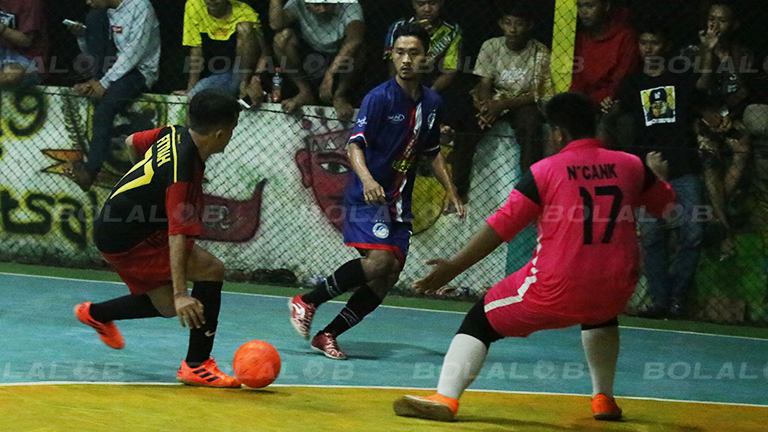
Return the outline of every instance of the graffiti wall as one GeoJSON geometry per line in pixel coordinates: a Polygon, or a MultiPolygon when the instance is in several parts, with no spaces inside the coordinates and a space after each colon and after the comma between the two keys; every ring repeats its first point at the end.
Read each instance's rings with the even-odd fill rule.
{"type": "MultiPolygon", "coordinates": [[[[242,278],[264,270],[290,269],[298,278],[328,273],[358,253],[344,246],[339,229],[345,213],[340,201],[352,171],[345,153],[349,126],[327,118],[323,108],[306,107],[303,116],[290,116],[281,112],[278,105],[266,105],[263,110],[244,112],[226,153],[213,156],[207,163],[204,189],[206,196],[205,233],[200,243],[221,258],[233,275],[242,278]]],[[[90,101],[72,96],[69,89],[47,87],[28,95],[2,93],[2,134],[0,138],[0,258],[6,260],[101,267],[102,263],[92,241],[92,220],[114,184],[131,165],[123,149],[124,138],[131,133],[164,124],[184,124],[185,107],[182,99],[175,96],[145,95],[114,121],[114,152],[90,192],[83,192],[63,175],[63,166],[73,160],[82,159],[89,146],[93,106],[90,101]]],[[[405,288],[428,271],[423,262],[432,257],[446,257],[458,250],[487,217],[504,202],[515,181],[518,154],[508,138],[513,132],[500,122],[479,147],[474,163],[475,168],[467,221],[459,222],[456,216],[440,214],[444,193],[438,182],[423,168],[414,189],[415,232],[400,287],[405,288]]],[[[474,291],[493,284],[505,275],[506,248],[501,248],[456,282],[474,291]]],[[[531,251],[520,250],[521,254],[530,256],[531,251]]]]}

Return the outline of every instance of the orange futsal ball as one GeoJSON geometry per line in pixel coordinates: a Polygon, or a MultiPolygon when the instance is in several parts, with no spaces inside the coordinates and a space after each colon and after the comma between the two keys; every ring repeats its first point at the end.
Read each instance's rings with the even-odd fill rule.
{"type": "Polygon", "coordinates": [[[262,388],[267,386],[274,382],[280,373],[281,367],[281,360],[278,351],[270,344],[266,342],[256,340],[245,343],[239,348],[235,354],[233,362],[234,375],[245,385],[252,388],[262,388]]]}

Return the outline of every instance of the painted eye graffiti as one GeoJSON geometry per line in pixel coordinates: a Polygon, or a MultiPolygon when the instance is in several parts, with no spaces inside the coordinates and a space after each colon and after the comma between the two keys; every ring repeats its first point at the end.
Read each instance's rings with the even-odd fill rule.
{"type": "Polygon", "coordinates": [[[322,163],[321,166],[325,171],[334,174],[344,174],[350,171],[349,167],[343,164],[335,162],[330,162],[326,163],[322,163]]]}

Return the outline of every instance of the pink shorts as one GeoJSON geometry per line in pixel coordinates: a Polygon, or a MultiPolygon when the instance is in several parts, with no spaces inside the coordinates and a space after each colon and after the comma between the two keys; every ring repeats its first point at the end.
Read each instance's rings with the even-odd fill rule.
{"type": "Polygon", "coordinates": [[[570,317],[553,314],[548,308],[537,305],[525,300],[525,294],[520,296],[520,290],[526,283],[526,276],[528,276],[528,270],[526,266],[489,290],[485,297],[485,314],[492,327],[501,335],[505,337],[525,337],[537,331],[542,330],[564,328],[576,325],[596,325],[604,323],[614,318],[620,314],[621,310],[605,310],[599,311],[591,310],[579,317],[570,317]],[[509,285],[520,287],[515,295],[509,292],[509,285]]]}

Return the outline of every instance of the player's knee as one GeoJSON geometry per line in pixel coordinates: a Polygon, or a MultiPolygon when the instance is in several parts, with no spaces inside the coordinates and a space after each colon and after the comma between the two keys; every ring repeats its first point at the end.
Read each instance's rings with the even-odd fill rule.
{"type": "Polygon", "coordinates": [[[390,254],[376,254],[367,258],[366,267],[365,265],[366,274],[369,279],[386,279],[390,278],[392,274],[399,271],[399,262],[390,254]]]}
{"type": "Polygon", "coordinates": [[[279,51],[283,51],[287,46],[289,46],[296,36],[294,31],[290,28],[286,28],[275,34],[273,41],[274,46],[275,50],[279,51]]]}
{"type": "Polygon", "coordinates": [[[150,299],[152,304],[161,316],[165,318],[171,318],[176,316],[176,311],[175,304],[173,298],[172,291],[168,291],[168,293],[162,292],[153,292],[149,294],[150,299]]]}
{"type": "Polygon", "coordinates": [[[20,66],[15,64],[11,64],[0,70],[0,87],[5,89],[13,87],[19,85],[24,80],[25,76],[25,71],[20,66]]]}
{"type": "Polygon", "coordinates": [[[175,305],[171,304],[163,304],[165,305],[159,306],[159,308],[156,304],[155,307],[161,315],[162,317],[167,318],[172,318],[176,316],[177,315],[175,307],[175,305]]]}
{"type": "Polygon", "coordinates": [[[728,144],[732,151],[737,154],[745,154],[749,152],[750,148],[750,142],[749,138],[744,138],[736,140],[729,140],[728,144]]]}
{"type": "Polygon", "coordinates": [[[217,257],[213,257],[206,263],[207,269],[206,273],[208,276],[207,280],[212,281],[222,281],[224,277],[225,271],[225,267],[223,263],[217,257]]]}

